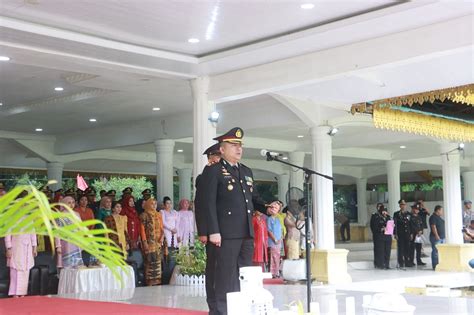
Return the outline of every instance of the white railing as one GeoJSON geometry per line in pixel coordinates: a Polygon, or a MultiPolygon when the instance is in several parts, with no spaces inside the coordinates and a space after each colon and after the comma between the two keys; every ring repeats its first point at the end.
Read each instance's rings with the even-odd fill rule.
{"type": "Polygon", "coordinates": [[[187,286],[204,286],[205,284],[205,275],[197,276],[190,276],[186,275],[178,274],[176,278],[176,285],[187,286]]]}

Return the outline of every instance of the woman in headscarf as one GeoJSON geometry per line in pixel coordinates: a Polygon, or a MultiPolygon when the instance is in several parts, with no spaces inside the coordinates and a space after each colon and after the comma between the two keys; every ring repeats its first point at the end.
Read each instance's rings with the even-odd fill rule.
{"type": "Polygon", "coordinates": [[[127,216],[127,230],[130,241],[130,248],[133,250],[139,248],[141,223],[140,224],[140,219],[137,212],[135,208],[134,197],[132,196],[126,196],[122,201],[122,210],[120,214],[127,216]]]}
{"type": "Polygon", "coordinates": [[[190,203],[188,199],[183,199],[179,202],[178,223],[177,229],[178,239],[180,242],[180,246],[193,246],[194,244],[195,224],[194,219],[194,215],[192,211],[188,210],[190,203]]]}
{"type": "MultiPolygon", "coordinates": [[[[75,245],[59,239],[57,238],[55,241],[57,256],[58,260],[57,265],[58,268],[64,267],[63,268],[79,266],[84,265],[81,254],[81,249],[75,245]]],[[[73,197],[68,196],[63,198],[60,202],[69,206],[69,208],[74,209],[75,201],[73,197]]],[[[57,224],[62,227],[73,224],[71,220],[67,218],[59,218],[55,220],[57,224]]],[[[61,212],[68,212],[65,207],[61,206],[60,209],[61,212]]],[[[77,212],[73,212],[79,220],[81,218],[77,212]]]]}
{"type": "Polygon", "coordinates": [[[119,215],[122,211],[122,205],[118,203],[112,208],[112,215],[105,218],[105,223],[108,228],[116,232],[118,234],[109,233],[108,237],[115,242],[118,247],[123,251],[124,257],[126,260],[127,256],[127,251],[129,248],[129,239],[128,235],[127,226],[128,218],[124,215],[119,215]]]}
{"type": "MultiPolygon", "coordinates": [[[[112,201],[110,197],[106,196],[103,196],[100,201],[99,208],[95,217],[97,219],[103,222],[108,215],[109,217],[112,213],[112,201]]],[[[97,224],[96,228],[101,228],[101,226],[97,224]]]]}
{"type": "Polygon", "coordinates": [[[151,198],[144,203],[144,212],[139,216],[142,224],[141,227],[142,249],[145,255],[145,272],[146,284],[149,286],[161,284],[162,275],[161,252],[163,247],[164,239],[163,221],[160,213],[156,211],[157,203],[155,199],[151,198]]]}

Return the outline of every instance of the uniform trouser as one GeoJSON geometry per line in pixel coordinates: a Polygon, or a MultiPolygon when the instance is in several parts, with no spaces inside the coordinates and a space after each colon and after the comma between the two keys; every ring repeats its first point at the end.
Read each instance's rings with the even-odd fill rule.
{"type": "Polygon", "coordinates": [[[249,238],[247,239],[223,239],[220,247],[215,247],[216,271],[214,281],[214,285],[217,309],[217,314],[227,314],[227,307],[226,294],[229,292],[233,292],[240,291],[239,272],[240,267],[252,266],[252,260],[254,244],[253,239],[249,238]]]}
{"type": "Polygon", "coordinates": [[[397,242],[398,256],[398,262],[400,267],[404,267],[411,264],[410,257],[409,248],[410,250],[410,236],[408,235],[399,235],[398,238],[397,242]]]}
{"type": "Polygon", "coordinates": [[[215,296],[214,283],[216,269],[216,265],[215,250],[216,246],[209,242],[206,245],[206,256],[207,256],[205,273],[206,279],[206,299],[208,304],[209,310],[209,314],[213,315],[218,313],[217,312],[216,300],[215,296]]]}
{"type": "Polygon", "coordinates": [[[373,238],[374,262],[374,267],[377,268],[382,268],[381,257],[381,252],[382,244],[381,235],[379,234],[373,234],[373,238]]]}
{"type": "Polygon", "coordinates": [[[350,240],[350,222],[348,221],[346,222],[341,224],[340,229],[341,240],[344,241],[348,240],[349,242],[350,240]],[[346,237],[345,233],[346,234],[348,235],[346,237]],[[346,233],[345,232],[346,230],[346,233]]]}
{"type": "Polygon", "coordinates": [[[375,267],[382,268],[388,268],[389,266],[391,251],[391,247],[392,239],[390,235],[376,234],[374,237],[374,261],[375,267]]]}
{"type": "Polygon", "coordinates": [[[415,256],[415,250],[416,252],[416,259],[417,263],[421,263],[421,252],[422,244],[420,243],[415,243],[414,241],[410,241],[410,261],[413,265],[415,256]]]}

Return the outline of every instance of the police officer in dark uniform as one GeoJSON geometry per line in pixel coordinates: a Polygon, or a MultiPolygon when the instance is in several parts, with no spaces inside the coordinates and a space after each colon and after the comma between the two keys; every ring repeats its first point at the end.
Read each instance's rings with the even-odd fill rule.
{"type": "Polygon", "coordinates": [[[76,188],[76,201],[79,201],[84,194],[85,194],[83,190],[82,192],[82,190],[78,188],[77,190],[76,188]]]}
{"type": "Polygon", "coordinates": [[[138,199],[135,205],[137,213],[140,215],[141,214],[144,212],[143,203],[145,201],[146,201],[151,198],[151,189],[144,189],[146,190],[142,191],[142,198],[138,199]]]}
{"type": "Polygon", "coordinates": [[[395,231],[395,237],[397,240],[398,263],[400,268],[403,269],[406,267],[412,267],[415,266],[411,263],[409,251],[410,247],[411,235],[410,213],[406,210],[406,204],[405,200],[399,200],[400,210],[394,213],[395,231]]]}
{"type": "Polygon", "coordinates": [[[373,235],[374,247],[374,264],[375,268],[380,269],[390,269],[389,265],[391,252],[392,235],[385,234],[385,231],[388,221],[391,220],[387,210],[382,203],[377,203],[377,211],[372,216],[370,222],[370,227],[373,235]]]}
{"type": "MultiPolygon", "coordinates": [[[[204,174],[201,174],[196,177],[196,191],[194,203],[195,209],[195,216],[198,233],[198,237],[201,242],[206,245],[206,254],[207,258],[206,263],[206,298],[209,308],[211,314],[217,314],[214,286],[215,266],[215,250],[214,252],[215,245],[211,244],[208,240],[207,218],[205,209],[203,208],[202,201],[201,184],[208,181],[202,179],[204,174]]],[[[221,158],[220,148],[220,144],[216,143],[205,150],[203,154],[207,156],[208,162],[203,171],[210,166],[216,163],[219,163],[221,158]]]]}
{"type": "Polygon", "coordinates": [[[52,203],[53,201],[54,196],[53,191],[49,188],[50,187],[46,185],[41,188],[41,192],[43,192],[46,196],[47,197],[49,202],[52,203]]]}
{"type": "Polygon", "coordinates": [[[111,199],[112,203],[112,207],[114,207],[117,202],[116,199],[116,190],[110,190],[106,193],[106,197],[107,196],[111,199]]]}
{"type": "MultiPolygon", "coordinates": [[[[241,128],[236,127],[220,137],[213,138],[220,143],[221,161],[205,168],[199,182],[197,193],[198,207],[205,212],[205,225],[206,232],[209,236],[209,241],[214,247],[214,257],[210,263],[215,265],[214,289],[215,293],[215,305],[209,305],[210,314],[227,314],[227,308],[226,293],[240,291],[239,276],[239,267],[252,266],[253,244],[253,235],[252,214],[255,209],[265,213],[265,203],[259,198],[254,186],[252,170],[239,162],[242,156],[242,144],[243,132],[241,128]]],[[[203,229],[198,219],[198,231],[203,229]]]]}
{"type": "Polygon", "coordinates": [[[416,203],[411,206],[412,212],[410,219],[411,232],[410,249],[410,261],[412,265],[414,265],[415,251],[416,253],[417,265],[421,266],[426,265],[421,259],[421,253],[422,245],[421,236],[423,233],[423,221],[422,217],[420,213],[420,207],[419,203],[416,203]]]}
{"type": "Polygon", "coordinates": [[[132,195],[133,193],[133,188],[131,187],[126,187],[126,188],[122,190],[121,200],[120,198],[117,202],[118,203],[122,204],[122,201],[126,198],[132,195]]]}
{"type": "Polygon", "coordinates": [[[71,188],[67,190],[64,193],[65,196],[68,196],[74,198],[76,201],[76,193],[73,188],[71,188]]]}
{"type": "Polygon", "coordinates": [[[94,188],[90,187],[88,187],[85,192],[86,198],[87,196],[88,203],[87,207],[88,207],[93,211],[94,215],[96,214],[98,210],[98,206],[96,202],[96,191],[94,188]]]}

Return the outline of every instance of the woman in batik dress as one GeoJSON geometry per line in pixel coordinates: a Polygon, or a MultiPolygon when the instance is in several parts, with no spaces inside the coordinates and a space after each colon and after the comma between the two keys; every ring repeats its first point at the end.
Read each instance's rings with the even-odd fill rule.
{"type": "Polygon", "coordinates": [[[144,251],[145,271],[146,284],[149,286],[161,284],[162,276],[162,272],[161,255],[163,246],[164,238],[163,222],[161,214],[156,211],[157,203],[155,199],[151,198],[144,203],[144,212],[140,215],[141,227],[142,250],[144,251]]]}
{"type": "Polygon", "coordinates": [[[118,234],[109,233],[108,237],[115,242],[118,247],[122,250],[125,260],[128,256],[127,251],[129,248],[129,241],[127,229],[127,222],[128,218],[124,215],[120,215],[122,210],[122,206],[120,203],[116,203],[112,210],[112,215],[105,217],[104,221],[107,227],[108,228],[116,232],[118,234]]]}

